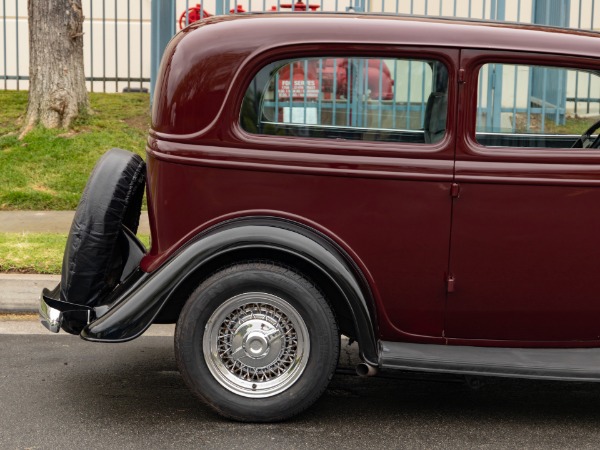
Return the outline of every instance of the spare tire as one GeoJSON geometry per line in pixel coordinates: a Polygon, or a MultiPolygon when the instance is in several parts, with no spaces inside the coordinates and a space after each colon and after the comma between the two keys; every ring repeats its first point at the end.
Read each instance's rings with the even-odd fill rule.
{"type": "Polygon", "coordinates": [[[121,149],[113,148],[105,153],[96,164],[89,178],[74,216],[66,246],[62,266],[61,289],[61,300],[93,307],[118,284],[125,263],[118,241],[123,225],[135,234],[138,228],[145,182],[145,163],[139,155],[121,149]]]}

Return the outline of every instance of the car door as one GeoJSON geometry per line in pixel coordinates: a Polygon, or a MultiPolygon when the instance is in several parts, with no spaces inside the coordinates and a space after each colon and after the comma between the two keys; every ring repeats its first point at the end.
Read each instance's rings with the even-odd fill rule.
{"type": "Polygon", "coordinates": [[[450,233],[451,203],[450,193],[454,164],[454,143],[458,50],[390,45],[370,46],[331,44],[316,52],[289,53],[286,60],[275,59],[260,68],[250,84],[242,106],[240,139],[246,144],[245,151],[268,150],[269,164],[284,158],[286,165],[294,164],[302,170],[301,174],[261,172],[239,174],[237,180],[245,179],[243,195],[230,195],[224,207],[240,211],[263,210],[280,211],[321,231],[343,246],[366,275],[373,289],[379,337],[387,340],[442,341],[445,295],[444,275],[447,269],[450,233]],[[274,193],[266,198],[257,189],[274,193]]]}
{"type": "Polygon", "coordinates": [[[461,106],[459,128],[466,132],[458,137],[455,179],[457,195],[454,199],[449,272],[451,284],[446,305],[445,336],[458,343],[462,340],[513,341],[522,343],[592,341],[600,339],[600,149],[571,149],[577,135],[599,119],[600,65],[597,60],[550,55],[469,50],[461,53],[461,65],[465,78],[460,95],[461,106]]]}

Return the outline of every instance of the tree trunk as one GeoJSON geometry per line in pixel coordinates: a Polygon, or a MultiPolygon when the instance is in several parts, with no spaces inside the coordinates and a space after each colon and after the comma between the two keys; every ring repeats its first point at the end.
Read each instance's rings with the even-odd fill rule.
{"type": "Polygon", "coordinates": [[[86,90],[83,57],[83,17],[81,0],[28,0],[30,53],[29,74],[30,78],[29,97],[27,114],[22,136],[35,127],[38,123],[47,128],[68,128],[78,115],[89,111],[89,103],[86,90]]]}

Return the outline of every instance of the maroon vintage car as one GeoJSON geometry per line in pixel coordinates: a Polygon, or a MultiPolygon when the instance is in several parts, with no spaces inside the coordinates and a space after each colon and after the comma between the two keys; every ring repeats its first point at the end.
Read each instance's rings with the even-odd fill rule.
{"type": "Polygon", "coordinates": [[[138,337],[153,323],[176,323],[175,349],[180,371],[192,391],[225,416],[246,421],[282,420],[304,410],[321,395],[335,371],[341,333],[358,342],[363,363],[356,370],[366,376],[382,371],[408,370],[547,379],[600,381],[600,136],[600,34],[543,27],[466,21],[345,14],[289,14],[216,16],[185,27],[168,45],[156,85],[146,161],[124,150],[107,151],[93,171],[77,211],[65,253],[61,285],[42,293],[41,320],[51,331],[65,330],[93,342],[124,342],[138,337]],[[152,243],[149,252],[135,238],[145,182],[152,243]]]}

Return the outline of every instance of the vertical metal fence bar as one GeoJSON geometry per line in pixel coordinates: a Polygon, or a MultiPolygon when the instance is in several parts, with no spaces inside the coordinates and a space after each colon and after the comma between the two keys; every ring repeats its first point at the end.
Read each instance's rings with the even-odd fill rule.
{"type": "Polygon", "coordinates": [[[346,100],[347,98],[346,113],[346,126],[350,127],[350,103],[352,96],[351,97],[352,71],[352,59],[349,58],[347,61],[348,61],[347,68],[347,95],[346,100]]]}
{"type": "Polygon", "coordinates": [[[382,104],[383,100],[382,91],[383,66],[383,63],[384,65],[383,59],[381,61],[380,59],[379,70],[379,82],[378,89],[379,93],[378,100],[378,128],[382,127],[381,121],[382,123],[382,104]]]}
{"type": "Polygon", "coordinates": [[[489,131],[493,129],[494,114],[495,106],[494,102],[495,98],[494,97],[495,75],[498,65],[494,64],[488,64],[487,81],[486,99],[487,109],[486,119],[485,123],[486,131],[489,131]]]}
{"type": "Polygon", "coordinates": [[[304,83],[303,87],[305,88],[303,90],[304,92],[303,104],[304,120],[303,122],[306,126],[307,122],[307,106],[308,108],[307,101],[308,79],[307,74],[308,76],[308,59],[304,59],[304,78],[303,83],[304,83]]]}
{"type": "Polygon", "coordinates": [[[186,0],[185,7],[185,20],[184,24],[185,26],[189,25],[189,0],[186,0]]]}
{"type": "Polygon", "coordinates": [[[421,80],[421,97],[420,120],[420,126],[422,129],[424,125],[425,103],[425,96],[426,88],[425,84],[426,74],[426,63],[422,61],[421,66],[421,71],[422,75],[421,80]]]}
{"type": "MultiPolygon", "coordinates": [[[[577,117],[578,112],[579,94],[579,71],[576,71],[575,87],[574,104],[574,113],[577,117]]],[[[578,23],[577,27],[580,29],[581,28],[582,14],[582,1],[580,0],[579,4],[578,19],[578,23]]]]}
{"type": "Polygon", "coordinates": [[[131,88],[131,35],[130,24],[131,20],[130,13],[130,0],[127,0],[127,87],[129,91],[131,88]]]}
{"type": "Polygon", "coordinates": [[[115,13],[114,22],[114,30],[115,46],[114,44],[115,50],[115,89],[118,93],[118,78],[119,74],[118,69],[118,24],[117,20],[118,14],[118,5],[117,0],[114,0],[114,15],[115,13]]]}
{"type": "MultiPolygon", "coordinates": [[[[592,74],[588,72],[588,79],[587,100],[587,106],[586,111],[589,115],[590,112],[591,100],[591,90],[592,74]]],[[[591,19],[590,28],[592,31],[594,27],[595,3],[595,2],[596,1],[592,0],[591,9],[591,19]]]]}
{"type": "Polygon", "coordinates": [[[544,133],[545,131],[546,109],[547,89],[546,90],[547,82],[547,76],[548,68],[544,67],[543,70],[543,78],[542,87],[543,85],[542,93],[542,97],[541,128],[541,132],[544,133]]]}
{"type": "Polygon", "coordinates": [[[16,86],[17,90],[20,90],[20,86],[19,55],[19,19],[18,4],[19,4],[18,0],[17,0],[15,4],[16,8],[16,13],[15,15],[16,19],[15,23],[16,27],[16,40],[15,38],[16,46],[16,86]]]}
{"type": "Polygon", "coordinates": [[[319,77],[318,84],[319,88],[318,89],[318,100],[317,117],[317,121],[318,125],[322,125],[321,115],[322,109],[322,98],[323,90],[322,79],[323,63],[323,59],[319,57],[319,77]]]}
{"type": "Polygon", "coordinates": [[[140,92],[143,88],[143,7],[142,0],[138,0],[140,8],[139,9],[139,18],[140,36],[139,34],[140,42],[140,92]]]}
{"type": "Polygon", "coordinates": [[[528,90],[527,103],[527,113],[526,132],[529,132],[531,128],[531,94],[533,78],[533,71],[531,67],[528,67],[528,87],[527,92],[528,90]]]}
{"type": "Polygon", "coordinates": [[[3,36],[4,58],[4,90],[7,90],[7,78],[8,80],[7,71],[7,41],[6,37],[7,33],[6,28],[6,0],[3,0],[3,36]]]}
{"type": "Polygon", "coordinates": [[[279,70],[275,75],[275,85],[274,89],[275,97],[275,107],[274,118],[274,122],[278,122],[283,121],[283,117],[279,120],[279,70]]]}
{"type": "Polygon", "coordinates": [[[364,81],[362,97],[362,106],[363,110],[360,125],[364,127],[368,127],[369,103],[369,73],[368,69],[369,63],[369,59],[362,59],[361,65],[363,70],[361,71],[364,75],[364,81]]]}
{"type": "MultiPolygon", "coordinates": [[[[503,70],[504,64],[498,64],[494,73],[494,100],[493,127],[495,131],[500,131],[502,126],[503,87],[503,80],[504,82],[503,70]]],[[[506,5],[505,0],[491,0],[491,5],[490,16],[491,20],[501,21],[505,20],[506,5]]],[[[517,100],[513,98],[513,103],[517,100]]]]}
{"type": "Polygon", "coordinates": [[[518,66],[514,64],[514,76],[513,85],[514,83],[513,90],[513,106],[512,127],[512,132],[516,134],[516,126],[517,108],[518,76],[518,66]]]}
{"type": "Polygon", "coordinates": [[[332,97],[333,101],[332,112],[332,125],[337,125],[337,110],[336,112],[337,106],[337,75],[338,67],[337,58],[334,58],[333,61],[334,66],[333,71],[333,88],[332,97]]]}
{"type": "Polygon", "coordinates": [[[411,112],[411,93],[412,71],[412,60],[408,60],[408,73],[407,88],[406,113],[405,124],[406,122],[406,129],[412,129],[410,120],[411,112]]]}
{"type": "Polygon", "coordinates": [[[392,97],[393,95],[392,102],[392,124],[393,122],[392,128],[396,129],[396,120],[397,100],[397,96],[396,96],[398,80],[397,77],[397,68],[398,60],[394,59],[394,82],[392,92],[393,90],[392,97]]]}
{"type": "MultiPolygon", "coordinates": [[[[486,73],[489,71],[489,65],[481,66],[478,78],[478,100],[477,123],[477,128],[480,128],[482,126],[483,118],[483,90],[484,68],[486,73]]],[[[489,105],[487,105],[488,111],[489,109],[489,105]]]]}
{"type": "Polygon", "coordinates": [[[91,87],[90,91],[94,93],[94,74],[93,70],[94,70],[93,47],[93,30],[94,26],[93,19],[93,0],[90,0],[89,5],[90,3],[90,22],[89,20],[90,26],[90,78],[91,76],[90,87],[91,87]]]}
{"type": "Polygon", "coordinates": [[[294,76],[294,63],[293,61],[290,65],[289,86],[289,112],[288,123],[293,123],[293,108],[294,86],[293,82],[294,76]]]}
{"type": "MultiPolygon", "coordinates": [[[[527,113],[526,128],[526,132],[529,133],[531,129],[531,100],[533,85],[533,71],[531,66],[527,66],[528,74],[527,99],[526,109],[527,113]]],[[[536,0],[532,0],[531,15],[531,23],[535,23],[536,0]]]]}
{"type": "Polygon", "coordinates": [[[103,79],[103,92],[106,92],[106,13],[105,9],[106,0],[102,0],[102,43],[103,41],[102,50],[102,55],[103,53],[102,59],[103,63],[102,67],[103,79]]]}
{"type": "Polygon", "coordinates": [[[151,75],[150,92],[153,93],[159,70],[160,62],[163,52],[169,40],[171,39],[175,32],[176,19],[175,16],[175,0],[164,0],[160,1],[151,1],[151,59],[150,63],[151,71],[151,75]]]}
{"type": "MultiPolygon", "coordinates": [[[[558,74],[558,88],[557,99],[561,99],[564,98],[563,93],[563,79],[565,75],[566,71],[564,70],[555,70],[558,74]]],[[[557,100],[557,103],[555,107],[555,123],[558,124],[560,123],[560,108],[557,100]]],[[[565,116],[566,114],[566,101],[565,103],[565,116]]]]}

